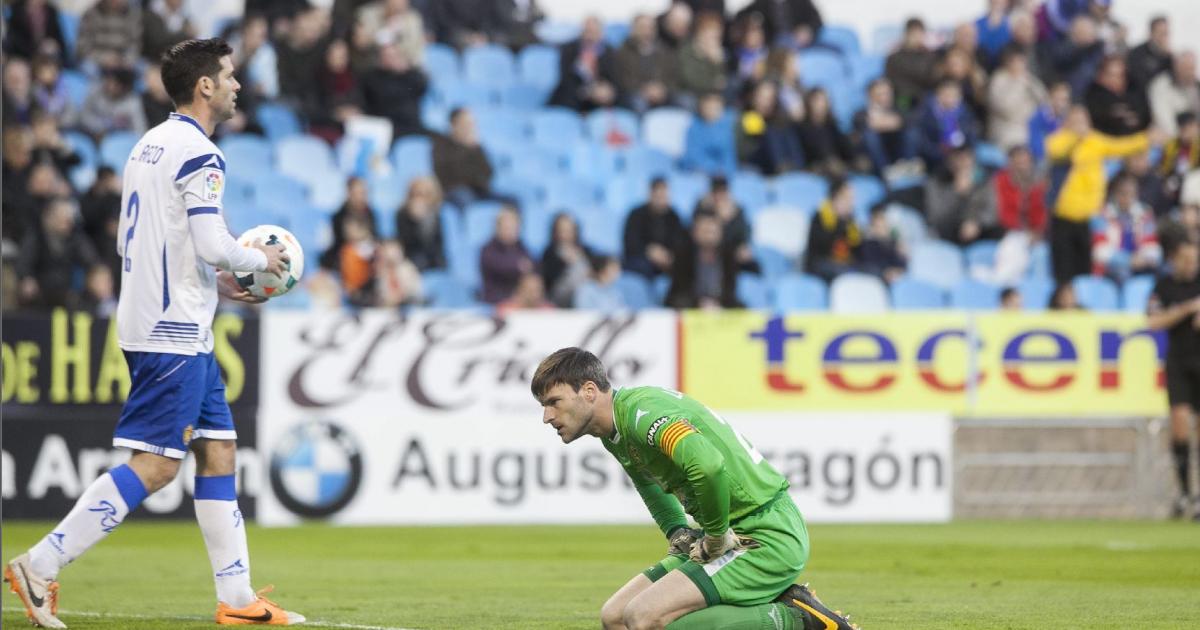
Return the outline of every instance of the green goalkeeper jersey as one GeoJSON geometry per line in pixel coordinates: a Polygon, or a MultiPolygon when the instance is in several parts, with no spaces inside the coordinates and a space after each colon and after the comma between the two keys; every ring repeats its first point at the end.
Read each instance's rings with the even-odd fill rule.
{"type": "Polygon", "coordinates": [[[719,415],[701,403],[681,393],[657,387],[637,387],[617,390],[614,394],[614,413],[615,435],[601,441],[623,466],[664,534],[688,524],[684,513],[690,514],[708,535],[721,535],[735,521],[753,512],[773,499],[788,486],[787,481],[739,434],[719,415]]]}

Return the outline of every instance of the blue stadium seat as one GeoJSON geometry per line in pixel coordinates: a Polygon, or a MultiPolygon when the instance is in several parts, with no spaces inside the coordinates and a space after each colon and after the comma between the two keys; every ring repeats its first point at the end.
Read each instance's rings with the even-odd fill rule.
{"type": "Polygon", "coordinates": [[[887,289],[882,280],[875,276],[861,273],[846,273],[836,277],[831,284],[829,298],[831,311],[835,313],[860,314],[886,312],[890,306],[887,289]]]}
{"type": "Polygon", "coordinates": [[[993,285],[982,283],[972,279],[964,279],[951,290],[951,305],[955,308],[971,310],[992,310],[998,308],[1000,304],[1000,290],[993,285]]]}
{"type": "Polygon", "coordinates": [[[294,208],[308,205],[308,190],[305,184],[287,176],[271,171],[264,171],[255,175],[254,179],[255,191],[255,202],[258,207],[281,214],[287,214],[294,208]]]}
{"type": "Polygon", "coordinates": [[[520,210],[521,218],[521,239],[531,256],[535,259],[540,258],[550,240],[550,232],[553,218],[557,213],[540,204],[522,205],[520,210]]]}
{"type": "Polygon", "coordinates": [[[454,48],[445,44],[437,43],[427,43],[424,50],[424,67],[427,74],[435,84],[447,81],[451,82],[458,81],[461,76],[458,53],[454,48]]]}
{"type": "Polygon", "coordinates": [[[92,88],[92,82],[84,73],[76,70],[68,69],[61,69],[60,79],[71,103],[77,109],[81,108],[88,94],[92,88]]]}
{"type": "Polygon", "coordinates": [[[534,142],[543,146],[563,146],[583,140],[583,124],[578,114],[572,110],[560,107],[542,109],[531,117],[532,138],[534,142]]]}
{"type": "Polygon", "coordinates": [[[310,135],[297,135],[284,138],[274,144],[275,164],[278,172],[298,180],[311,183],[322,173],[338,170],[332,151],[324,140],[310,135]]]}
{"type": "Polygon", "coordinates": [[[870,207],[882,201],[887,193],[886,186],[879,178],[868,175],[853,175],[849,179],[854,195],[856,215],[864,225],[869,217],[869,211],[870,207]]]}
{"type": "Polygon", "coordinates": [[[736,296],[746,309],[772,309],[771,289],[763,278],[758,274],[743,272],[737,275],[736,296]]]}
{"type": "Polygon", "coordinates": [[[795,263],[783,253],[771,247],[755,245],[752,248],[755,260],[759,265],[763,275],[768,279],[775,279],[783,276],[795,268],[795,263]]]}
{"type": "Polygon", "coordinates": [[[1052,267],[1049,244],[1044,240],[1034,245],[1030,253],[1030,261],[1027,273],[1028,277],[1035,278],[1049,279],[1053,278],[1052,267]]]}
{"type": "Polygon", "coordinates": [[[462,215],[458,208],[449,204],[444,204],[440,212],[440,219],[442,238],[448,266],[453,269],[458,267],[455,263],[456,259],[461,256],[464,250],[465,230],[462,225],[462,215]]]}
{"type": "Polygon", "coordinates": [[[1054,291],[1054,284],[1049,278],[1035,277],[1023,279],[1016,287],[1022,297],[1022,301],[1025,309],[1040,310],[1048,308],[1050,300],[1054,291]]]}
{"type": "Polygon", "coordinates": [[[667,274],[661,274],[652,279],[652,285],[653,293],[656,299],[656,303],[661,305],[665,303],[667,294],[670,288],[671,280],[667,274]]]}
{"type": "Polygon", "coordinates": [[[66,10],[58,10],[58,18],[60,30],[63,37],[63,42],[65,49],[62,53],[66,59],[74,59],[77,45],[78,35],[81,19],[81,14],[74,13],[66,10]]]}
{"type": "Polygon", "coordinates": [[[393,176],[380,176],[367,178],[369,205],[375,210],[378,216],[395,211],[403,202],[407,193],[407,181],[393,176]]]}
{"type": "Polygon", "coordinates": [[[941,288],[905,275],[891,284],[890,289],[891,300],[894,308],[900,310],[928,310],[945,308],[946,304],[945,293],[941,288]]]}
{"type": "Polygon", "coordinates": [[[493,176],[492,188],[495,192],[516,198],[520,203],[521,207],[532,204],[540,203],[541,191],[538,182],[518,173],[508,172],[500,172],[493,176]]]}
{"type": "Polygon", "coordinates": [[[913,245],[907,270],[914,278],[925,281],[948,291],[953,289],[962,279],[964,274],[962,253],[955,245],[942,241],[932,240],[913,245]]]}
{"type": "Polygon", "coordinates": [[[460,255],[455,258],[454,273],[459,280],[470,287],[478,287],[480,283],[479,256],[481,248],[494,236],[496,217],[500,210],[501,204],[494,202],[475,202],[467,206],[463,216],[463,237],[460,255]]]}
{"type": "Polygon", "coordinates": [[[432,94],[428,94],[422,99],[420,116],[422,125],[427,129],[439,133],[447,133],[449,129],[449,113],[450,109],[438,103],[432,94]]]}
{"type": "Polygon", "coordinates": [[[1119,309],[1119,295],[1115,284],[1107,278],[1098,276],[1086,275],[1074,278],[1072,282],[1076,293],[1077,300],[1083,308],[1093,311],[1114,311],[1119,309]]]}
{"type": "Polygon", "coordinates": [[[598,183],[606,182],[617,176],[620,170],[621,153],[596,142],[586,141],[578,141],[559,154],[567,161],[569,172],[575,177],[592,180],[598,183]]]}
{"type": "Polygon", "coordinates": [[[816,209],[828,194],[828,184],[825,179],[815,174],[797,172],[777,176],[770,183],[770,189],[772,193],[772,203],[798,207],[810,212],[816,209]]]}
{"type": "Polygon", "coordinates": [[[451,309],[471,307],[474,303],[471,289],[452,274],[443,270],[427,270],[421,275],[422,283],[427,302],[433,307],[451,309]]]}
{"type": "Polygon", "coordinates": [[[347,177],[337,170],[323,170],[314,172],[308,179],[310,203],[315,207],[327,212],[333,212],[345,202],[347,177]]]}
{"type": "Polygon", "coordinates": [[[708,176],[702,173],[676,171],[667,177],[671,201],[684,223],[690,223],[696,204],[710,190],[710,182],[708,176]]]}
{"type": "Polygon", "coordinates": [[[575,209],[571,213],[578,220],[580,231],[580,237],[583,243],[600,253],[619,257],[621,254],[624,225],[622,221],[615,220],[612,214],[605,209],[592,206],[575,209]]]}
{"type": "Polygon", "coordinates": [[[872,34],[872,53],[886,56],[891,53],[896,45],[900,43],[903,35],[903,30],[901,24],[883,24],[876,27],[872,34]]]}
{"type": "Polygon", "coordinates": [[[102,138],[99,148],[99,156],[100,164],[112,167],[119,176],[123,172],[124,166],[129,159],[131,153],[139,138],[135,133],[128,131],[112,131],[102,138]]]}
{"type": "Polygon", "coordinates": [[[506,164],[508,170],[517,175],[544,185],[550,184],[557,174],[562,173],[565,169],[560,157],[550,150],[543,150],[539,147],[526,144],[522,147],[509,147],[499,160],[502,164],[506,164]]]}
{"type": "Polygon", "coordinates": [[[648,178],[636,175],[620,175],[602,183],[600,192],[603,205],[616,220],[623,222],[628,212],[645,201],[648,196],[648,178]]]}
{"type": "Polygon", "coordinates": [[[980,166],[991,169],[998,169],[1003,167],[1007,161],[1007,157],[1002,149],[996,145],[984,142],[981,142],[976,145],[975,151],[976,161],[980,166]]]}
{"type": "Polygon", "coordinates": [[[616,282],[616,286],[624,298],[626,304],[630,309],[638,310],[653,308],[659,305],[655,297],[652,286],[646,278],[640,274],[629,272],[622,272],[616,282]]]}
{"type": "Polygon", "coordinates": [[[886,212],[888,222],[898,233],[900,241],[910,248],[917,243],[925,241],[929,238],[928,231],[924,217],[920,212],[912,208],[898,204],[890,204],[886,212]]]}
{"type": "Polygon", "coordinates": [[[219,141],[218,145],[225,157],[228,166],[232,171],[253,170],[267,168],[274,163],[272,146],[270,142],[261,136],[243,133],[226,136],[219,141]]]}
{"type": "Polygon", "coordinates": [[[1123,310],[1130,313],[1142,313],[1146,312],[1147,303],[1155,285],[1156,279],[1153,275],[1145,274],[1131,277],[1125,281],[1122,290],[1122,302],[1123,310]]]}
{"type": "Polygon", "coordinates": [[[730,181],[730,191],[736,202],[741,205],[746,215],[747,220],[751,220],[758,211],[768,205],[769,193],[766,181],[761,175],[752,172],[740,171],[734,175],[730,181]]]}
{"type": "Polygon", "coordinates": [[[519,143],[528,141],[528,116],[519,110],[506,107],[494,107],[492,108],[479,108],[473,112],[480,140],[483,144],[488,146],[498,143],[519,143]]]}
{"type": "Polygon", "coordinates": [[[642,177],[649,178],[660,176],[664,177],[673,170],[673,161],[671,157],[660,150],[653,147],[639,144],[621,152],[621,172],[628,174],[635,174],[642,177]]]}
{"type": "Polygon", "coordinates": [[[840,55],[828,50],[811,48],[799,52],[799,72],[801,83],[807,88],[823,87],[828,88],[848,81],[848,74],[846,65],[840,55]]]}
{"type": "Polygon", "coordinates": [[[459,80],[452,80],[448,79],[434,85],[433,92],[438,103],[449,110],[459,107],[477,108],[494,105],[496,101],[494,89],[486,85],[459,80]]]}
{"type": "Polygon", "coordinates": [[[510,50],[502,46],[490,44],[473,47],[466,49],[462,56],[463,72],[463,77],[467,82],[488,86],[499,87],[513,83],[516,78],[516,62],[510,50]]]}
{"type": "Polygon", "coordinates": [[[629,36],[630,28],[630,24],[626,22],[612,22],[604,24],[604,41],[610,46],[614,48],[619,48],[629,36]]]}
{"type": "Polygon", "coordinates": [[[538,41],[551,45],[561,45],[577,39],[581,31],[580,23],[573,21],[569,22],[546,19],[535,23],[534,31],[538,41]]]}
{"type": "Polygon", "coordinates": [[[854,84],[859,89],[865,90],[870,83],[884,74],[886,57],[878,54],[866,54],[848,59],[854,84]]]}
{"type": "Polygon", "coordinates": [[[839,50],[848,58],[857,57],[861,52],[861,47],[857,33],[853,27],[847,26],[830,25],[826,24],[822,28],[816,42],[829,45],[839,50]]]}
{"type": "Polygon", "coordinates": [[[807,239],[810,222],[810,214],[798,208],[787,206],[772,206],[758,212],[754,217],[752,224],[752,243],[756,246],[772,248],[795,261],[799,258],[807,245],[807,239]]]}
{"type": "Polygon", "coordinates": [[[497,95],[499,103],[505,106],[523,110],[534,110],[545,105],[551,93],[540,85],[521,82],[515,82],[501,87],[497,95]]]}
{"type": "Polygon", "coordinates": [[[817,310],[824,310],[827,306],[827,289],[825,283],[818,278],[806,274],[788,273],[779,278],[775,283],[774,298],[774,308],[778,311],[784,313],[796,311],[817,310]]]}
{"type": "Polygon", "coordinates": [[[556,176],[546,177],[547,173],[543,173],[543,179],[540,183],[542,202],[548,207],[556,210],[561,209],[572,211],[578,209],[594,207],[599,203],[599,195],[596,187],[589,182],[564,176],[556,176]]]}
{"type": "Polygon", "coordinates": [[[640,126],[637,116],[630,110],[619,108],[596,109],[586,115],[585,123],[588,131],[588,135],[593,141],[598,143],[609,144],[610,136],[624,136],[626,142],[638,142],[640,126]]]}
{"type": "Polygon", "coordinates": [[[70,148],[81,158],[81,166],[94,168],[99,165],[99,156],[97,148],[92,138],[88,134],[78,131],[64,131],[62,134],[65,141],[70,148]]]}
{"type": "Polygon", "coordinates": [[[534,44],[523,47],[518,56],[518,64],[522,83],[538,86],[546,90],[553,90],[559,81],[559,53],[557,48],[541,44],[534,44]]]}
{"type": "Polygon", "coordinates": [[[685,136],[693,120],[693,115],[685,109],[672,107],[665,107],[651,110],[643,116],[642,133],[642,139],[644,143],[661,151],[673,159],[677,159],[683,154],[685,147],[685,136]]]}
{"type": "Polygon", "coordinates": [[[298,116],[288,107],[281,104],[268,102],[260,105],[256,112],[256,118],[269,139],[275,141],[288,136],[301,133],[301,126],[298,116]]]}
{"type": "Polygon", "coordinates": [[[390,159],[397,174],[405,174],[411,176],[433,174],[431,149],[432,143],[427,136],[411,135],[399,138],[394,141],[390,154],[390,159]]]}
{"type": "Polygon", "coordinates": [[[982,268],[991,269],[995,267],[995,260],[998,241],[988,240],[983,240],[971,244],[965,248],[965,256],[968,269],[982,268]]]}

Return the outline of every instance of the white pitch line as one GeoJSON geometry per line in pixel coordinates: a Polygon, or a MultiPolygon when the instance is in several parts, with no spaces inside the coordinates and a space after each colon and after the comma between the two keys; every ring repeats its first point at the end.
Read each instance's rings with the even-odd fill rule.
{"type": "MultiPolygon", "coordinates": [[[[74,616],[96,618],[151,620],[204,621],[212,621],[212,616],[170,615],[154,615],[109,613],[90,611],[81,611],[60,609],[59,614],[65,616],[74,616]]],[[[303,626],[320,626],[338,628],[349,630],[415,630],[410,628],[333,622],[311,619],[307,619],[303,626]]],[[[3,612],[13,612],[24,613],[25,609],[21,607],[3,607],[3,612]]]]}

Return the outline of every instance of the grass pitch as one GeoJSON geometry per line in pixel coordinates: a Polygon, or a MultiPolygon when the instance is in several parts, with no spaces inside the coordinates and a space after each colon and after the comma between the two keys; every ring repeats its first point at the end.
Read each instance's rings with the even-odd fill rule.
{"type": "MultiPolygon", "coordinates": [[[[965,522],[946,525],[812,525],[813,554],[804,576],[829,605],[851,612],[866,630],[896,629],[1139,628],[1200,628],[1200,525],[1185,523],[1099,522],[965,522]]],[[[249,529],[255,587],[275,583],[275,600],[308,616],[312,628],[488,628],[535,629],[598,628],[598,609],[612,591],[663,554],[665,543],[652,526],[614,527],[333,528],[311,525],[292,529],[249,529]]],[[[139,523],[135,518],[61,574],[61,618],[73,629],[211,628],[215,602],[203,542],[194,523],[139,523]]],[[[1,533],[5,560],[29,547],[52,523],[5,522],[1,533]]],[[[3,596],[3,627],[19,628],[26,624],[18,600],[6,590],[3,596]]]]}

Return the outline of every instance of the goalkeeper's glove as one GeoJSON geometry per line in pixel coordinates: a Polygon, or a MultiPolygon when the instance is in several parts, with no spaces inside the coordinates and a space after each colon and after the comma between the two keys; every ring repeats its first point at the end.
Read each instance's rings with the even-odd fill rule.
{"type": "Polygon", "coordinates": [[[706,563],[732,550],[756,547],[757,543],[749,538],[737,535],[730,527],[721,535],[717,536],[705,535],[700,539],[694,542],[690,551],[690,559],[698,563],[706,563]]]}
{"type": "Polygon", "coordinates": [[[692,544],[703,535],[702,530],[685,527],[678,527],[668,536],[669,546],[668,553],[671,555],[681,555],[686,556],[690,554],[692,544]]]}

